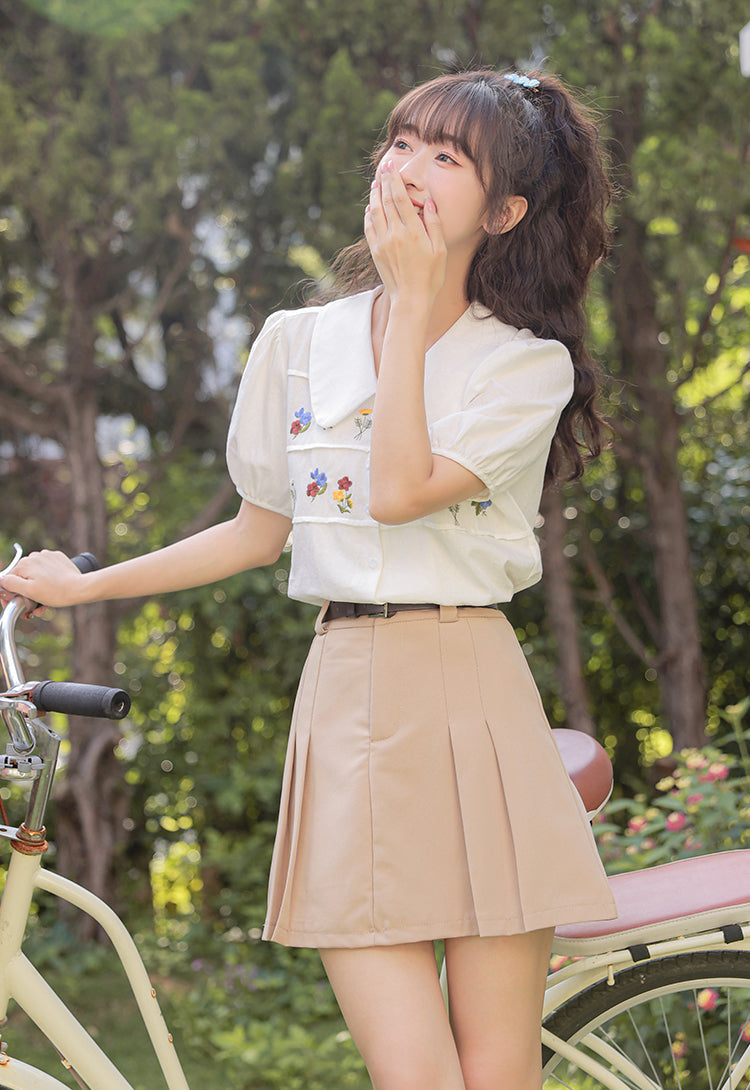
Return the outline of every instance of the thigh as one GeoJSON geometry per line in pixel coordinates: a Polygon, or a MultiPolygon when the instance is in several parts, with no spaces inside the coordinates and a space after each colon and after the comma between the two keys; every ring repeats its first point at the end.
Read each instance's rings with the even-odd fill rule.
{"type": "Polygon", "coordinates": [[[545,983],[548,970],[553,932],[552,928],[512,936],[454,938],[446,940],[446,960],[451,1023],[467,1090],[538,1090],[541,1085],[541,1055],[540,1032],[545,983]]]}
{"type": "Polygon", "coordinates": [[[460,1065],[440,986],[433,945],[430,941],[405,944],[348,949],[322,949],[320,953],[327,974],[346,1022],[377,1090],[464,1090],[460,1065]]]}

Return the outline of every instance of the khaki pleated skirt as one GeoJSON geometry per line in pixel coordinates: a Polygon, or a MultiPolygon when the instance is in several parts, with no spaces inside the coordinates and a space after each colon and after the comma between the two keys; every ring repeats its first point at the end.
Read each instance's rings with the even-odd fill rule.
{"type": "Polygon", "coordinates": [[[564,768],[520,646],[504,614],[492,609],[443,607],[439,610],[404,611],[387,618],[342,619],[318,625],[299,687],[287,753],[264,937],[290,946],[353,947],[462,936],[513,934],[559,924],[614,917],[616,911],[583,806],[564,768]]]}

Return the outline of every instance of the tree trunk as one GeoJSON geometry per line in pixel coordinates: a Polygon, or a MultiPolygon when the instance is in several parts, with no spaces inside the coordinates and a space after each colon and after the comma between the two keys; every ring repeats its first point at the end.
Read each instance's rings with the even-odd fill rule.
{"type": "MultiPolygon", "coordinates": [[[[72,716],[69,721],[69,757],[65,778],[61,780],[55,799],[56,838],[61,871],[112,905],[116,903],[115,853],[124,836],[124,821],[127,816],[127,796],[122,767],[114,752],[122,731],[110,721],[72,716]]],[[[73,380],[62,389],[67,427],[66,453],[70,478],[70,547],[73,552],[91,551],[104,563],[107,543],[107,519],[103,471],[96,446],[97,392],[93,378],[93,321],[76,336],[71,334],[69,348],[73,380]]],[[[106,602],[74,609],[72,679],[93,684],[112,684],[112,667],[117,643],[113,611],[106,602]]],[[[98,927],[87,916],[80,917],[79,934],[88,938],[98,933],[98,927]]]]}
{"type": "Polygon", "coordinates": [[[579,632],[570,566],[564,552],[565,522],[562,496],[558,490],[548,487],[542,498],[541,510],[544,520],[542,543],[544,574],[542,583],[550,626],[557,646],[557,674],[560,697],[565,709],[567,726],[595,737],[596,729],[590,711],[579,640],[579,632]]]}
{"type": "Polygon", "coordinates": [[[633,448],[643,482],[649,516],[650,538],[652,544],[661,637],[656,661],[664,716],[677,748],[705,745],[705,681],[699,630],[697,603],[691,561],[686,510],[681,489],[679,419],[666,375],[667,359],[658,339],[659,328],[652,274],[644,258],[646,238],[643,226],[630,215],[620,224],[617,265],[612,286],[613,315],[622,352],[623,374],[634,383],[633,393],[640,412],[633,448]]]}

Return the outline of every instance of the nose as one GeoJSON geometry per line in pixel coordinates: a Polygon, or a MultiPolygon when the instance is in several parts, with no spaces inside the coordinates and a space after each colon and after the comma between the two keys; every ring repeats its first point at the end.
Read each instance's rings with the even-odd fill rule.
{"type": "Polygon", "coordinates": [[[421,189],[423,184],[423,159],[424,153],[422,148],[413,152],[403,164],[399,167],[399,172],[407,188],[411,186],[417,189],[421,189]]]}

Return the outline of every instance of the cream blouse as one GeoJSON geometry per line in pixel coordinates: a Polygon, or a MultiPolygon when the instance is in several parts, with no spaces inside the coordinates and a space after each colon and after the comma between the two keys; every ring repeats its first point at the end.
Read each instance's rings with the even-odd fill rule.
{"type": "Polygon", "coordinates": [[[425,400],[432,451],[462,464],[483,481],[487,489],[474,498],[403,525],[378,525],[368,514],[369,441],[376,382],[371,336],[373,290],[319,307],[279,312],[268,319],[254,344],[243,375],[230,426],[227,449],[229,471],[243,499],[294,519],[289,596],[302,601],[431,602],[447,605],[485,605],[504,601],[541,577],[540,552],[534,533],[547,455],[559,417],[573,391],[573,367],[565,346],[504,325],[479,304],[473,304],[426,353],[425,400]]]}

